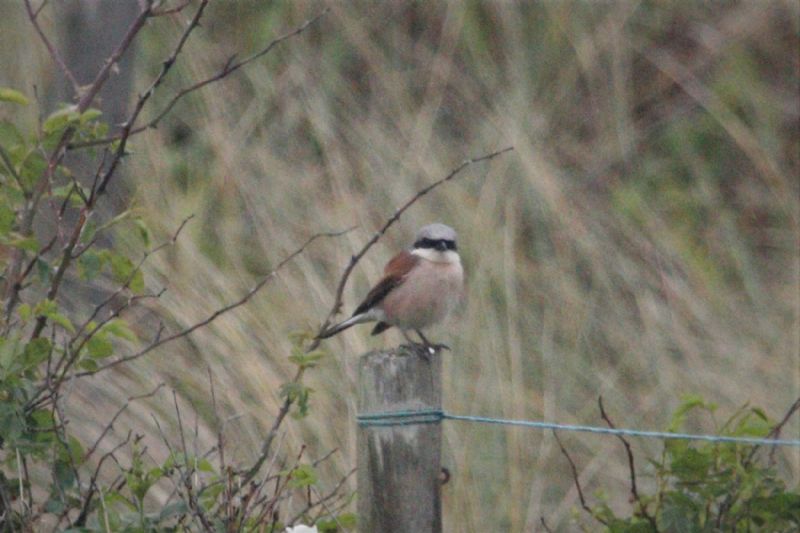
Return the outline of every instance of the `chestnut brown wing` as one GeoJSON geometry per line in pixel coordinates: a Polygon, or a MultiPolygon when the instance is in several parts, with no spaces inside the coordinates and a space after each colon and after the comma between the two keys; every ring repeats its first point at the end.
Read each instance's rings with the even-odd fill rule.
{"type": "Polygon", "coordinates": [[[397,255],[388,262],[384,270],[384,276],[378,284],[370,290],[363,302],[354,311],[353,316],[366,312],[378,304],[394,289],[402,283],[410,270],[416,265],[419,258],[409,252],[405,251],[397,255]]]}

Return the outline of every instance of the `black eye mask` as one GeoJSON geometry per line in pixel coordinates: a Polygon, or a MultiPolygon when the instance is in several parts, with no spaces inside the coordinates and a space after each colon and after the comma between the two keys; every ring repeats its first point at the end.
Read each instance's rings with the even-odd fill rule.
{"type": "Polygon", "coordinates": [[[414,248],[433,249],[440,249],[443,247],[447,250],[451,250],[455,251],[457,248],[455,241],[446,239],[436,239],[422,238],[414,243],[414,248]]]}

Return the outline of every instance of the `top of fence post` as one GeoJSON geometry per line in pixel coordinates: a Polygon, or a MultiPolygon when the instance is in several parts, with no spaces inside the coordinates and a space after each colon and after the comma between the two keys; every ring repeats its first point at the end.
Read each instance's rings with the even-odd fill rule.
{"type": "MultiPolygon", "coordinates": [[[[360,425],[358,431],[358,498],[359,532],[387,532],[440,533],[442,529],[440,487],[441,426],[438,419],[423,420],[405,420],[387,425],[360,425]]],[[[439,352],[430,354],[423,346],[402,346],[392,350],[370,352],[359,359],[358,407],[361,414],[441,409],[441,360],[439,352]]]]}

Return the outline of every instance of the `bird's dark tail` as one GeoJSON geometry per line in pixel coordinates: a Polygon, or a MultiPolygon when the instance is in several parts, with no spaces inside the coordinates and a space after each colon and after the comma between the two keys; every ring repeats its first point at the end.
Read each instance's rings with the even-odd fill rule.
{"type": "Polygon", "coordinates": [[[353,326],[354,325],[372,320],[371,318],[363,316],[365,314],[358,314],[340,323],[330,327],[320,334],[318,336],[319,339],[325,339],[333,336],[353,326]]]}

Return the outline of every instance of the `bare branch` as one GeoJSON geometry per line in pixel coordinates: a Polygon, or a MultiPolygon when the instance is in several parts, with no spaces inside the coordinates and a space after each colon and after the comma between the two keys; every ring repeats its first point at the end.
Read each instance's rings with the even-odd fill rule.
{"type": "Polygon", "coordinates": [[[30,21],[49,53],[52,59],[60,69],[71,85],[73,90],[76,95],[80,93],[80,84],[66,64],[56,48],[54,48],[40,26],[38,20],[38,15],[47,2],[45,0],[40,7],[34,11],[29,0],[24,0],[26,10],[30,21]]]}
{"type": "MultiPolygon", "coordinates": [[[[95,307],[93,312],[78,329],[70,343],[70,348],[81,335],[91,322],[95,320],[100,311],[111,302],[123,291],[128,288],[135,276],[140,270],[149,257],[167,247],[174,245],[188,222],[194,217],[194,213],[184,219],[177,229],[169,239],[152,249],[144,253],[138,264],[134,267],[128,277],[121,286],[95,307]]],[[[84,342],[86,342],[103,324],[96,325],[95,329],[86,336],[84,342]]],[[[76,351],[80,351],[83,343],[80,344],[76,351]]],[[[119,310],[111,315],[119,315],[119,310]]],[[[160,293],[153,296],[160,296],[160,293]]]]}
{"type": "MultiPolygon", "coordinates": [[[[187,95],[208,85],[224,79],[237,70],[267,54],[282,42],[303,32],[326,14],[330,9],[326,9],[293,30],[274,39],[259,51],[238,62],[234,62],[235,56],[231,56],[217,72],[209,77],[186,87],[177,92],[161,111],[152,119],[145,124],[135,128],[131,128],[126,135],[124,131],[106,138],[75,143],[70,145],[70,149],[74,149],[105,144],[138,134],[148,129],[155,128],[165,116],[169,114],[178,101],[187,95]]],[[[130,119],[127,124],[133,125],[130,119]]]]}
{"type": "Polygon", "coordinates": [[[553,434],[562,453],[565,456],[569,463],[574,483],[577,490],[581,507],[589,514],[601,523],[605,525],[608,525],[607,521],[595,515],[592,509],[588,505],[584,496],[581,484],[580,483],[576,466],[574,462],[559,438],[558,434],[554,429],[553,434]]]}
{"type": "Polygon", "coordinates": [[[186,336],[216,320],[220,316],[247,303],[270,281],[274,278],[285,265],[304,252],[306,248],[316,240],[323,237],[332,237],[341,236],[351,230],[347,229],[342,231],[317,233],[309,238],[297,249],[284,259],[268,274],[261,279],[254,287],[238,300],[227,305],[215,311],[208,317],[178,332],[159,339],[137,352],[108,363],[96,369],[77,373],[72,377],[83,377],[92,375],[142,357],[162,345],[186,336]]]}
{"type": "Polygon", "coordinates": [[[139,395],[129,396],[126,401],[106,424],[101,433],[84,455],[84,461],[88,460],[91,457],[107,434],[113,429],[113,426],[117,419],[127,410],[131,403],[140,400],[152,397],[164,386],[164,383],[159,383],[152,391],[139,395]]]}
{"type": "Polygon", "coordinates": [[[8,154],[4,148],[0,144],[0,157],[10,173],[22,191],[25,198],[30,198],[30,192],[26,190],[23,185],[22,180],[20,176],[16,170],[8,154]]]}
{"type": "MultiPolygon", "coordinates": [[[[55,171],[63,159],[66,148],[75,132],[75,128],[71,126],[65,129],[55,147],[47,159],[47,164],[23,212],[20,223],[19,232],[24,238],[32,234],[33,223],[41,197],[50,186],[55,171]]],[[[129,47],[149,16],[152,5],[152,0],[146,0],[146,6],[133,22],[126,33],[121,42],[112,54],[106,61],[95,79],[88,87],[77,103],[76,108],[79,113],[86,111],[106,81],[113,67],[129,47]]],[[[18,277],[24,257],[23,250],[15,249],[12,254],[7,271],[8,272],[4,297],[8,301],[15,301],[20,287],[18,277]]],[[[37,336],[45,325],[37,323],[37,336]]],[[[80,219],[76,226],[77,231],[83,223],[80,219]]],[[[91,210],[91,206],[85,206],[86,214],[91,210]]],[[[63,264],[60,272],[66,269],[63,264]]]]}
{"type": "Polygon", "coordinates": [[[107,80],[113,68],[125,52],[130,46],[136,36],[143,27],[146,21],[151,15],[153,0],[145,0],[145,6],[129,27],[121,42],[110,56],[106,60],[103,66],[96,76],[94,80],[82,95],[77,105],[80,114],[87,110],[107,80]]]}
{"type": "MultiPolygon", "coordinates": [[[[420,190],[395,212],[362,248],[351,259],[340,278],[333,304],[325,320],[319,328],[315,337],[304,352],[308,353],[318,348],[322,341],[320,337],[330,324],[342,304],[342,297],[345,285],[354,267],[367,252],[400,217],[403,213],[422,197],[441,185],[457,176],[463,170],[470,165],[480,162],[490,160],[513,149],[513,147],[509,147],[478,157],[465,160],[444,177],[420,190]]],[[[289,412],[292,404],[291,398],[287,396],[281,405],[270,429],[266,436],[258,459],[243,476],[244,483],[248,482],[254,478],[269,455],[272,443],[277,435],[278,430],[289,412]]],[[[299,368],[290,383],[296,383],[302,378],[303,369],[299,368]]]]}
{"type": "Polygon", "coordinates": [[[190,35],[198,25],[209,0],[202,0],[195,14],[179,39],[172,53],[162,64],[161,71],[146,91],[139,96],[132,112],[124,124],[119,137],[120,142],[108,168],[99,182],[97,189],[93,188],[90,198],[94,199],[98,195],[103,194],[125,152],[126,145],[132,129],[142,109],[169,72],[177,59],[190,35]]]}
{"type": "Polygon", "coordinates": [[[500,150],[478,157],[466,160],[452,170],[444,177],[421,189],[396,211],[373,236],[356,254],[352,256],[339,281],[335,295],[334,302],[330,311],[319,331],[317,339],[325,331],[335,315],[339,312],[342,302],[342,297],[345,286],[352,271],[357,264],[367,252],[386,232],[399,219],[402,214],[422,197],[443,184],[453,179],[463,170],[469,166],[484,161],[488,161],[515,148],[507,147],[500,150]]]}
{"type": "MultiPolygon", "coordinates": [[[[782,429],[793,415],[800,410],[800,398],[798,398],[789,408],[782,419],[773,427],[767,435],[766,438],[778,438],[782,429]]],[[[756,445],[751,450],[747,458],[743,462],[743,466],[748,466],[752,461],[755,455],[762,446],[756,445]]],[[[773,445],[771,449],[769,458],[770,462],[774,462],[774,454],[777,448],[778,447],[773,445]]]]}
{"type": "MultiPolygon", "coordinates": [[[[72,258],[72,253],[77,243],[83,228],[88,218],[88,214],[86,208],[82,208],[75,226],[69,241],[63,248],[61,261],[58,268],[53,276],[47,295],[48,300],[55,300],[66,272],[71,264],[72,258]]],[[[37,319],[30,340],[38,338],[47,323],[47,317],[41,314],[37,319]]]]}
{"type": "Polygon", "coordinates": [[[42,2],[39,7],[35,10],[34,15],[36,17],[38,17],[39,13],[44,9],[49,2],[49,0],[42,0],[42,2]]]}
{"type": "MultiPolygon", "coordinates": [[[[341,478],[333,488],[324,495],[318,492],[314,489],[317,494],[317,501],[309,500],[306,507],[294,515],[291,520],[288,521],[287,524],[294,524],[307,513],[319,506],[323,506],[330,500],[336,496],[338,492],[345,484],[350,477],[356,472],[356,468],[352,468],[346,475],[341,478]]],[[[336,520],[335,516],[331,513],[333,519],[336,520]]]]}
{"type": "Polygon", "coordinates": [[[191,0],[184,0],[184,2],[172,8],[166,8],[159,10],[153,10],[151,17],[157,17],[175,14],[180,12],[188,6],[191,2],[191,0]]]}
{"type": "MultiPolygon", "coordinates": [[[[102,455],[91,477],[89,485],[89,489],[83,500],[83,504],[79,515],[73,523],[71,527],[80,527],[84,526],[89,514],[91,510],[91,504],[95,494],[98,490],[97,481],[101,469],[103,465],[108,458],[116,459],[114,455],[118,450],[129,443],[132,435],[132,431],[128,430],[126,438],[109,451],[102,455]]],[[[111,486],[115,485],[112,482],[111,486]]]]}
{"type": "MultiPolygon", "coordinates": [[[[642,501],[638,492],[637,487],[634,458],[630,444],[626,438],[622,435],[617,435],[624,446],[626,452],[628,463],[631,486],[631,494],[633,499],[638,505],[639,511],[648,521],[654,531],[658,531],[658,527],[655,518],[649,514],[646,505],[642,501]]],[[[598,396],[598,403],[601,416],[608,426],[613,429],[616,427],[607,414],[603,406],[602,396],[598,396]]]]}

